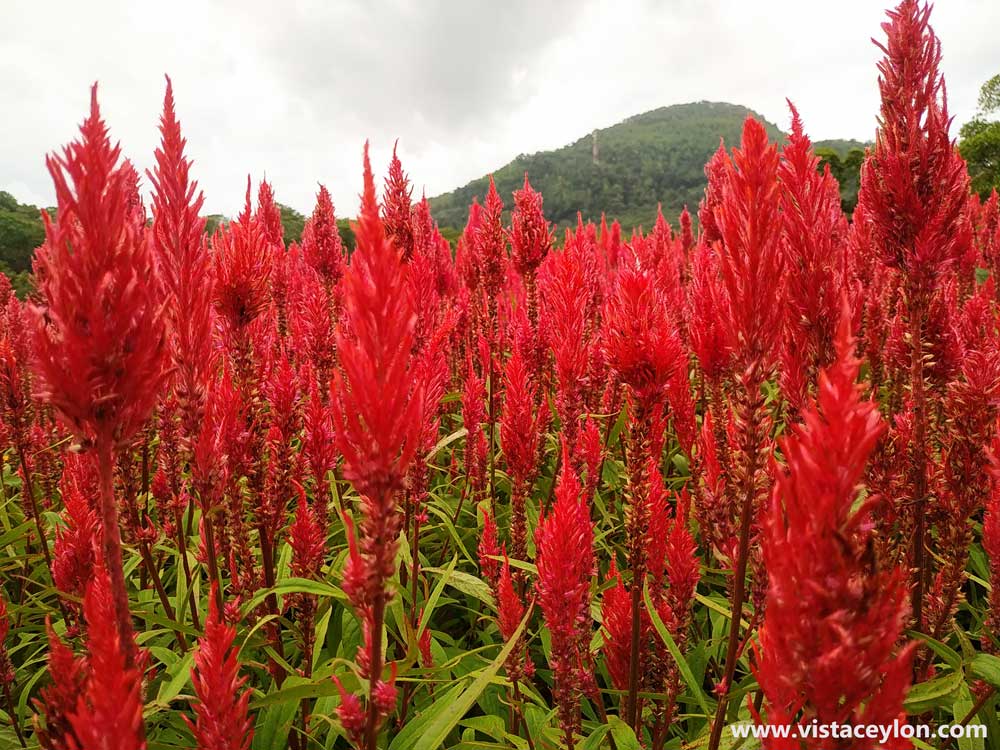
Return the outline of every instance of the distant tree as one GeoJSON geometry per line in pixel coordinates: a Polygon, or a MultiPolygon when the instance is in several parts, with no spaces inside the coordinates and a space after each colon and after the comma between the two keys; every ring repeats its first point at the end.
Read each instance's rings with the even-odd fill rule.
{"type": "Polygon", "coordinates": [[[303,215],[294,209],[279,203],[279,206],[284,233],[284,239],[286,243],[296,242],[300,242],[306,219],[303,215]]]}
{"type": "Polygon", "coordinates": [[[44,230],[39,208],[31,205],[19,204],[13,196],[6,192],[0,190],[0,262],[7,267],[12,274],[30,271],[35,248],[44,241],[44,230]]]}
{"type": "Polygon", "coordinates": [[[816,153],[820,160],[818,167],[822,171],[825,165],[829,165],[831,173],[839,183],[841,198],[841,205],[844,212],[851,216],[857,203],[860,180],[860,170],[865,158],[865,150],[855,147],[849,149],[843,156],[832,148],[817,148],[816,153]]]}
{"type": "Polygon", "coordinates": [[[985,198],[994,189],[1000,189],[1000,120],[995,119],[1000,110],[1000,74],[985,82],[981,88],[978,103],[978,110],[974,118],[962,126],[960,133],[959,151],[968,164],[973,190],[985,198]]]}

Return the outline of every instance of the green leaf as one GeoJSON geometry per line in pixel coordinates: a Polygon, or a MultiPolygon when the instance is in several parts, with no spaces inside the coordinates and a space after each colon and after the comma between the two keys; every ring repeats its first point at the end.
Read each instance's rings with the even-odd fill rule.
{"type": "Polygon", "coordinates": [[[341,589],[325,582],[309,579],[291,577],[279,582],[273,587],[258,591],[253,598],[242,605],[242,611],[247,613],[254,611],[271,593],[281,595],[296,593],[312,594],[322,597],[328,597],[337,599],[341,601],[346,601],[346,596],[341,589]]]}
{"type": "Polygon", "coordinates": [[[267,694],[251,703],[250,708],[255,710],[284,703],[291,702],[297,705],[303,698],[314,698],[338,694],[338,690],[334,682],[329,677],[308,682],[292,685],[267,694]]]}
{"type": "Polygon", "coordinates": [[[963,684],[963,676],[961,672],[954,672],[947,675],[913,686],[910,690],[904,702],[904,706],[908,714],[920,714],[935,708],[950,705],[959,686],[963,684]]]}
{"type": "Polygon", "coordinates": [[[487,686],[494,678],[514,648],[520,641],[520,637],[532,613],[530,606],[516,631],[508,641],[493,662],[481,671],[476,678],[456,699],[449,701],[445,708],[430,721],[417,743],[413,746],[413,750],[437,750],[446,740],[449,734],[470,709],[487,686]]]}
{"type": "Polygon", "coordinates": [[[450,579],[457,565],[458,559],[457,554],[452,560],[450,564],[438,581],[434,589],[425,604],[422,613],[415,636],[418,643],[427,625],[441,595],[445,586],[450,579]]]}
{"type": "Polygon", "coordinates": [[[977,677],[984,680],[994,687],[1000,688],[1000,658],[990,654],[981,653],[976,655],[972,660],[969,666],[970,671],[977,677]]]}
{"type": "Polygon", "coordinates": [[[191,666],[194,656],[194,650],[190,650],[170,671],[172,675],[171,679],[161,685],[156,698],[152,705],[158,709],[167,708],[170,702],[177,697],[189,681],[191,666]]]}
{"type": "Polygon", "coordinates": [[[655,629],[660,636],[678,667],[687,686],[698,702],[705,716],[710,716],[714,713],[710,708],[706,697],[686,660],[680,652],[674,640],[662,621],[650,598],[648,587],[644,587],[643,595],[646,607],[655,629]]]}
{"type": "Polygon", "coordinates": [[[460,682],[451,687],[430,706],[416,717],[408,722],[393,739],[389,746],[389,750],[408,750],[423,732],[425,727],[446,709],[462,692],[464,685],[460,682]]]}
{"type": "MultiPolygon", "coordinates": [[[[952,715],[955,724],[961,723],[967,714],[971,711],[974,706],[974,699],[967,685],[963,683],[959,688],[957,697],[953,704],[952,715]]],[[[984,744],[985,737],[979,737],[965,736],[957,740],[957,745],[960,750],[984,750],[984,744]]]]}
{"type": "Polygon", "coordinates": [[[954,671],[960,671],[962,659],[958,653],[945,644],[926,635],[915,631],[907,631],[907,635],[912,638],[924,641],[930,649],[945,661],[954,671]]]}
{"type": "Polygon", "coordinates": [[[598,750],[611,728],[608,724],[599,724],[582,743],[578,746],[580,750],[598,750]]]}
{"type": "Polygon", "coordinates": [[[610,715],[608,719],[611,734],[615,743],[616,750],[641,750],[640,745],[631,727],[623,721],[618,716],[610,715]]]}
{"type": "MultiPolygon", "coordinates": [[[[454,569],[449,576],[449,585],[460,592],[478,599],[491,607],[495,606],[489,585],[476,576],[454,569]]],[[[443,574],[446,570],[436,567],[424,568],[424,572],[443,574]]]]}

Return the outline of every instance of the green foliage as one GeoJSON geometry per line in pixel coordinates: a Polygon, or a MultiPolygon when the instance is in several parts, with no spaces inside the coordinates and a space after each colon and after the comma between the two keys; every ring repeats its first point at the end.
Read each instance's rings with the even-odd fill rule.
{"type": "Polygon", "coordinates": [[[967,163],[972,185],[972,190],[984,198],[994,189],[1000,188],[1000,121],[992,117],[1000,108],[1000,74],[985,82],[981,88],[978,102],[979,110],[974,118],[962,126],[960,133],[959,151],[967,163]]]}
{"type": "MultiPolygon", "coordinates": [[[[626,230],[640,226],[651,227],[656,217],[657,204],[662,204],[664,215],[673,223],[685,205],[695,214],[706,184],[704,165],[722,140],[727,144],[738,144],[744,120],[749,114],[763,122],[771,138],[780,141],[785,137],[779,128],[748,108],[728,103],[701,102],[665,107],[632,117],[612,127],[598,130],[558,150],[520,156],[493,174],[499,192],[509,205],[512,191],[521,187],[526,171],[534,188],[544,193],[546,217],[555,224],[563,227],[575,225],[580,210],[585,220],[599,221],[602,209],[610,220],[617,218],[626,230]]],[[[489,183],[485,176],[453,191],[430,200],[434,216],[442,227],[464,227],[470,202],[477,195],[482,202],[489,183]]],[[[852,140],[817,141],[816,146],[853,163],[853,150],[862,150],[865,144],[852,140]]],[[[843,171],[849,182],[843,199],[853,209],[857,192],[857,168],[850,166],[843,171]]]]}
{"type": "Polygon", "coordinates": [[[860,170],[865,158],[865,151],[863,147],[852,147],[846,151],[839,151],[826,146],[825,141],[823,146],[817,144],[816,153],[820,158],[819,169],[823,169],[825,165],[829,165],[831,173],[839,183],[841,196],[841,207],[848,215],[852,214],[857,203],[860,184],[860,170]]]}
{"type": "Polygon", "coordinates": [[[278,203],[280,212],[284,235],[285,243],[300,242],[305,223],[306,217],[294,209],[285,205],[278,203]]]}
{"type": "MultiPolygon", "coordinates": [[[[722,139],[728,144],[738,144],[744,119],[750,114],[763,121],[771,138],[782,139],[782,131],[747,108],[727,103],[698,102],[661,108],[628,119],[615,126],[593,132],[558,150],[520,156],[494,173],[498,191],[508,204],[512,191],[521,187],[526,171],[534,188],[544,193],[546,217],[559,226],[575,225],[578,209],[586,220],[599,220],[602,210],[621,221],[626,230],[639,225],[650,227],[654,222],[658,203],[662,204],[665,216],[673,222],[686,204],[695,213],[706,183],[704,166],[722,139]]],[[[489,180],[484,177],[430,201],[435,217],[441,226],[462,227],[466,223],[468,207],[474,197],[484,198],[489,180]]]]}
{"type": "Polygon", "coordinates": [[[989,121],[978,117],[963,125],[960,131],[959,151],[967,163],[972,184],[972,190],[985,198],[994,188],[1000,188],[1000,121],[989,121]]]}
{"type": "Polygon", "coordinates": [[[0,191],[0,263],[13,274],[30,271],[34,251],[44,240],[44,230],[39,208],[31,205],[19,204],[13,196],[6,192],[0,191]]]}

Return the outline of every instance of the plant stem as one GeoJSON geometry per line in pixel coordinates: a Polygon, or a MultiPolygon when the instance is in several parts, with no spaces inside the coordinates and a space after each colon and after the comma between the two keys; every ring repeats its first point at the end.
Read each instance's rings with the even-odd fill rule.
{"type": "Polygon", "coordinates": [[[745,434],[749,439],[745,449],[748,454],[747,466],[743,478],[738,555],[734,576],[729,637],[722,684],[724,692],[719,698],[710,736],[709,750],[718,750],[726,715],[740,644],[739,633],[743,607],[746,597],[746,575],[748,566],[750,533],[756,489],[755,483],[760,447],[757,443],[757,432],[761,420],[760,385],[753,369],[746,377],[749,412],[745,434]]]}
{"type": "Polygon", "coordinates": [[[378,712],[374,697],[374,692],[381,679],[383,664],[382,646],[385,608],[385,592],[380,588],[372,603],[372,624],[369,648],[369,692],[367,704],[367,718],[365,732],[365,750],[377,750],[378,724],[379,719],[378,712]]]}
{"type": "MultiPolygon", "coordinates": [[[[151,581],[163,607],[167,615],[170,620],[176,620],[174,611],[162,583],[157,566],[151,555],[148,543],[144,540],[140,540],[139,543],[142,559],[151,581]]],[[[179,630],[175,630],[174,633],[178,644],[183,651],[187,651],[187,645],[185,637],[179,630]]]]}
{"type": "Polygon", "coordinates": [[[136,663],[135,645],[123,568],[123,562],[117,504],[115,500],[113,486],[113,447],[109,438],[103,437],[97,440],[97,449],[102,527],[102,548],[105,566],[109,577],[119,637],[127,668],[133,668],[136,663]]]}
{"type": "Polygon", "coordinates": [[[10,689],[10,685],[4,681],[3,689],[8,711],[13,729],[22,748],[28,748],[21,730],[15,710],[15,706],[10,689]]]}
{"type": "Polygon", "coordinates": [[[203,515],[206,553],[210,582],[215,585],[216,595],[216,604],[220,614],[224,608],[224,602],[216,555],[213,517],[207,512],[203,515]]]}
{"type": "Polygon", "coordinates": [[[187,558],[187,548],[186,537],[184,533],[183,520],[182,514],[180,510],[175,510],[174,514],[178,547],[182,563],[183,573],[184,573],[193,623],[195,629],[200,629],[199,620],[197,612],[197,601],[195,597],[192,582],[192,576],[188,559],[187,558]]]}

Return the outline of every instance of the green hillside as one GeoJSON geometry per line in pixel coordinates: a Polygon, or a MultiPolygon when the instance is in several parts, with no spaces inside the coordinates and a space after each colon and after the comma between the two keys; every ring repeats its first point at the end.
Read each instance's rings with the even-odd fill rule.
{"type": "MultiPolygon", "coordinates": [[[[738,143],[746,115],[752,115],[763,123],[773,139],[783,139],[780,129],[750,109],[738,105],[706,101],[665,107],[635,116],[608,128],[597,130],[560,149],[521,156],[493,173],[498,189],[507,204],[512,191],[520,187],[526,171],[534,188],[543,192],[546,217],[557,225],[575,224],[577,211],[581,211],[585,219],[599,220],[602,211],[619,220],[626,229],[640,225],[650,227],[655,218],[658,202],[672,222],[686,204],[694,214],[706,185],[704,166],[723,138],[729,147],[738,143]]],[[[464,227],[468,206],[474,197],[483,198],[488,186],[488,175],[430,200],[433,214],[441,226],[464,227]]],[[[847,139],[816,143],[842,157],[865,144],[847,139]]]]}

